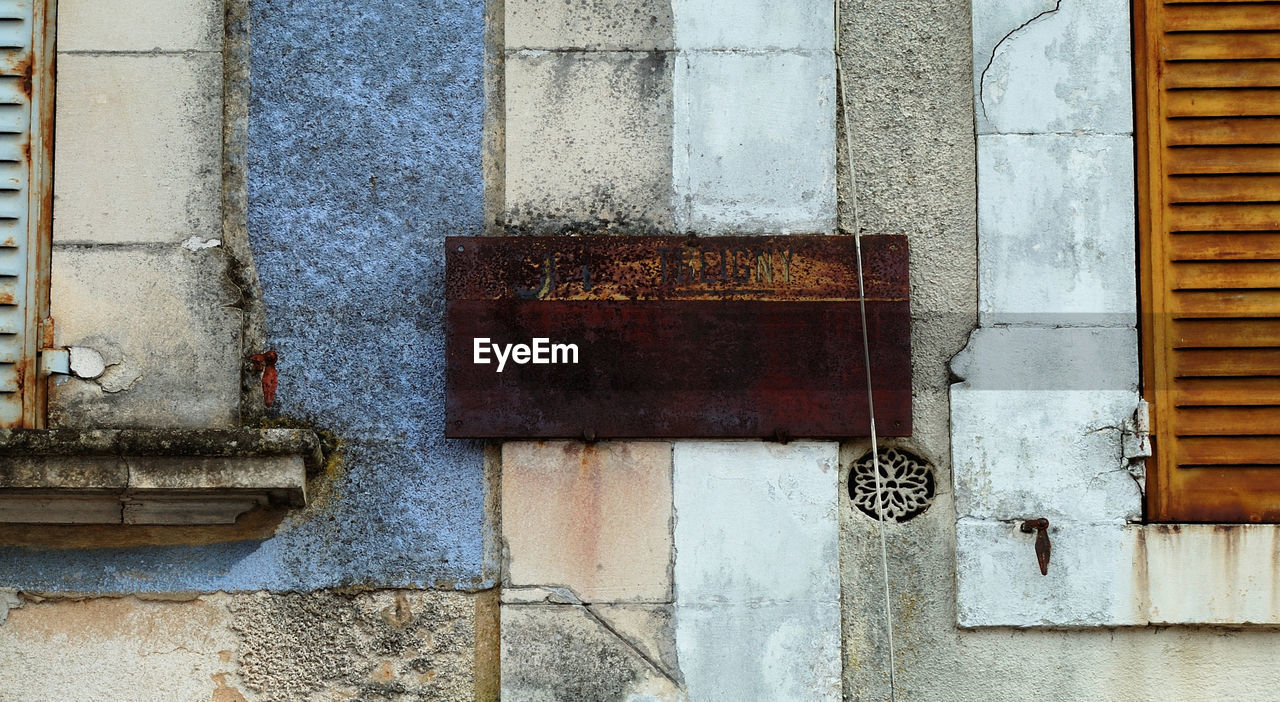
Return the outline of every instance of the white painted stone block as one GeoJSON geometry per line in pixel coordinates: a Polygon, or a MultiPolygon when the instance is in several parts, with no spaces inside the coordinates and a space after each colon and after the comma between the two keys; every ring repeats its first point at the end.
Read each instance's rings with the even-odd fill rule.
{"type": "Polygon", "coordinates": [[[59,56],[57,92],[54,191],[54,241],[59,242],[126,243],[180,242],[196,234],[206,240],[221,235],[222,158],[222,60],[220,54],[162,55],[69,55],[59,56]]]}
{"type": "Polygon", "coordinates": [[[722,605],[707,607],[676,607],[676,650],[689,699],[701,702],[737,702],[747,700],[768,700],[772,702],[835,702],[841,698],[841,650],[839,601],[748,605],[722,605]]]}
{"type": "Polygon", "coordinates": [[[976,134],[986,134],[994,131],[986,117],[980,94],[981,83],[994,59],[996,48],[1018,27],[1047,12],[1053,11],[1057,6],[1057,0],[972,0],[973,91],[976,134]]]}
{"type": "Polygon", "coordinates": [[[1051,11],[1057,6],[1056,0],[971,0],[972,16],[973,84],[977,133],[984,134],[992,131],[984,116],[978,93],[981,79],[994,57],[995,49],[1011,31],[1043,13],[1051,11]]]}
{"type": "Polygon", "coordinates": [[[957,624],[962,627],[999,626],[1026,627],[1057,626],[1117,626],[1146,624],[1145,594],[1132,576],[1141,559],[1136,530],[1120,522],[1092,524],[1073,522],[1051,523],[1052,554],[1047,576],[1040,574],[1034,548],[1035,534],[1021,533],[1018,522],[1000,522],[961,518],[956,526],[957,624]]]}
{"type": "Polygon", "coordinates": [[[839,602],[838,541],[838,444],[833,442],[796,442],[790,443],[726,442],[676,442],[674,451],[675,559],[674,576],[678,604],[733,604],[791,602],[839,602]]]}
{"type": "Polygon", "coordinates": [[[1122,135],[1132,131],[1131,71],[1128,3],[1123,0],[1067,0],[1047,9],[1044,2],[995,2],[974,3],[975,81],[979,86],[976,107],[979,133],[1032,133],[1084,131],[1122,135]],[[980,52],[993,40],[997,43],[984,57],[980,52]]]}
{"type": "Polygon", "coordinates": [[[834,11],[832,3],[815,0],[790,0],[786,2],[771,2],[767,0],[673,0],[671,4],[675,22],[676,48],[683,50],[728,49],[769,50],[832,50],[834,38],[834,11]]]}
{"type": "Polygon", "coordinates": [[[1280,543],[1280,527],[1273,525],[1186,525],[1150,525],[1143,528],[1146,556],[1145,580],[1149,590],[1149,618],[1152,624],[1280,624],[1280,543]]]}
{"type": "Polygon", "coordinates": [[[824,233],[834,230],[836,201],[835,156],[834,57],[829,51],[810,54],[690,53],[677,58],[674,82],[675,101],[673,163],[678,228],[705,233],[824,233]]]}
{"type": "Polygon", "coordinates": [[[1074,329],[1002,328],[975,330],[968,345],[952,362],[952,371],[966,380],[951,387],[953,478],[958,516],[998,519],[1048,518],[1052,521],[1121,521],[1141,517],[1141,494],[1122,454],[1122,421],[1131,416],[1139,400],[1136,332],[1131,329],[1074,329]]]}
{"type": "Polygon", "coordinates": [[[1133,145],[1128,136],[1004,135],[978,138],[979,312],[983,326],[999,323],[1062,326],[1134,326],[1136,319],[1133,145]]]}

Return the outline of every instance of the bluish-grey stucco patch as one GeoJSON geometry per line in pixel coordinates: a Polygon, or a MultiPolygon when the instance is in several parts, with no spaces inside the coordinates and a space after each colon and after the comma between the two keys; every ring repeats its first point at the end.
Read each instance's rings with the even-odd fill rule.
{"type": "Polygon", "coordinates": [[[207,546],[51,551],[0,548],[0,583],[21,588],[102,592],[253,589],[302,590],[350,584],[488,586],[492,582],[484,549],[482,450],[476,444],[443,440],[443,236],[481,233],[484,183],[481,170],[484,45],[483,0],[307,0],[253,0],[251,14],[252,89],[249,136],[249,234],[264,292],[268,346],[280,352],[279,411],[336,432],[345,441],[344,470],[331,504],[292,519],[271,539],[207,546]]]}

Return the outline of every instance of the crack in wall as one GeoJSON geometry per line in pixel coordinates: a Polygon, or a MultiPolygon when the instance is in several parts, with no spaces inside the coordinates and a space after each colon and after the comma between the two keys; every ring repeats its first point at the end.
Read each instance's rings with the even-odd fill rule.
{"type": "Polygon", "coordinates": [[[1042,18],[1057,13],[1061,8],[1062,0],[1056,0],[1054,7],[1039,13],[1004,35],[992,48],[990,56],[979,77],[978,86],[978,106],[984,121],[989,121],[986,109],[985,100],[986,76],[1002,46],[1015,35],[1042,18]]]}
{"type": "Polygon", "coordinates": [[[683,689],[682,682],[677,680],[672,672],[649,655],[634,641],[623,634],[593,610],[591,606],[583,605],[583,610],[600,626],[609,632],[656,672],[667,680],[678,689],[683,689]]]}

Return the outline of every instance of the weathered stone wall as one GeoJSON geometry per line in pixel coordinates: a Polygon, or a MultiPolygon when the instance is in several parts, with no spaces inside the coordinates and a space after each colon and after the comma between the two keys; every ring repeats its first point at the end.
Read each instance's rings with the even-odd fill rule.
{"type": "Polygon", "coordinates": [[[212,700],[216,702],[294,702],[298,700],[374,699],[450,700],[492,699],[494,643],[484,628],[488,595],[412,590],[384,590],[358,593],[221,594],[153,599],[129,597],[70,600],[0,594],[0,668],[0,698],[28,702],[71,702],[97,700],[212,700]]]}
{"type": "MultiPolygon", "coordinates": [[[[502,671],[504,699],[772,699],[834,700],[839,698],[839,593],[837,542],[837,443],[677,442],[513,442],[504,444],[501,483],[505,567],[502,596],[502,671]]],[[[564,2],[560,0],[504,0],[496,52],[501,58],[502,110],[492,158],[490,207],[500,231],[551,234],[641,233],[738,234],[831,233],[836,224],[833,13],[826,2],[564,2]]]]}
{"type": "MultiPolygon", "coordinates": [[[[289,518],[273,536],[202,546],[161,545],[143,549],[0,549],[0,584],[28,589],[112,592],[301,589],[351,585],[487,587],[495,580],[485,534],[483,457],[478,445],[443,440],[443,236],[481,230],[484,20],[479,0],[433,3],[366,3],[353,15],[344,3],[203,0],[189,3],[65,2],[60,6],[58,147],[53,302],[60,344],[98,348],[110,365],[97,381],[71,379],[54,387],[50,422],[58,426],[220,427],[241,421],[240,376],[249,354],[271,348],[279,353],[280,388],[272,415],[331,431],[340,449],[311,489],[323,500],[289,518]],[[232,52],[226,75],[241,81],[247,59],[252,90],[243,145],[229,139],[227,158],[248,158],[246,213],[223,203],[223,46],[232,52]],[[247,260],[234,261],[221,241],[224,215],[247,217],[247,260]],[[255,262],[262,295],[233,286],[255,262]],[[259,315],[242,348],[242,307],[259,315]],[[146,6],[167,19],[133,21],[146,6]]],[[[244,105],[229,96],[228,120],[243,119],[244,105]]]]}
{"type": "Polygon", "coordinates": [[[63,379],[51,392],[50,425],[65,428],[129,427],[193,429],[307,424],[325,432],[331,453],[309,483],[310,506],[288,513],[253,513],[226,527],[0,527],[0,589],[0,652],[0,700],[102,700],[495,699],[497,680],[496,578],[484,452],[479,444],[443,441],[443,236],[481,231],[484,22],[480,0],[351,3],[224,0],[63,0],[60,5],[53,301],[58,344],[96,348],[108,365],[100,379],[63,379]],[[279,352],[280,392],[267,412],[247,356],[270,348],[279,352]]]}
{"type": "MultiPolygon", "coordinates": [[[[1264,621],[1274,595],[1270,527],[1160,529],[1124,525],[1138,507],[1136,484],[1124,468],[1119,421],[1131,408],[1136,353],[1132,344],[1132,185],[1125,148],[1108,149],[1106,142],[1127,139],[1127,13],[1123,5],[942,2],[920,4],[844,2],[841,40],[849,70],[855,189],[841,173],[841,224],[851,229],[855,209],[865,231],[906,231],[912,238],[915,435],[903,443],[932,461],[938,470],[938,496],[930,509],[910,522],[886,525],[899,700],[1200,700],[1268,698],[1278,679],[1254,647],[1268,647],[1274,632],[1201,626],[1102,628],[1108,622],[1264,621]],[[1049,577],[1039,575],[1030,536],[1017,532],[1017,518],[1061,517],[1105,512],[1105,535],[1087,522],[1056,532],[1049,577]],[[986,509],[992,528],[967,540],[957,554],[956,519],[986,509]],[[985,329],[954,363],[966,391],[948,398],[950,357],[964,348],[979,320],[980,300],[985,329]],[[958,623],[1070,626],[1073,630],[961,629],[958,623]],[[1034,161],[1031,145],[1056,143],[1063,151],[1034,161]],[[968,588],[967,613],[957,608],[957,578],[968,588]],[[974,106],[975,89],[986,81],[987,104],[974,106]],[[1126,399],[1109,402],[1101,390],[1118,388],[1126,399]]],[[[844,502],[841,507],[846,700],[887,700],[889,676],[880,552],[876,523],[844,502]]],[[[842,481],[865,444],[844,446],[842,481]]]]}

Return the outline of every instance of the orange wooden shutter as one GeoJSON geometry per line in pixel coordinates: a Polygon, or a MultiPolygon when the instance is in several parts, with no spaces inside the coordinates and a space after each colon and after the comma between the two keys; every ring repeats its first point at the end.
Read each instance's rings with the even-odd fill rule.
{"type": "Polygon", "coordinates": [[[1207,522],[1280,521],[1280,2],[1138,0],[1135,5],[1136,98],[1144,388],[1153,413],[1154,457],[1148,473],[1148,518],[1152,521],[1207,522]]]}

